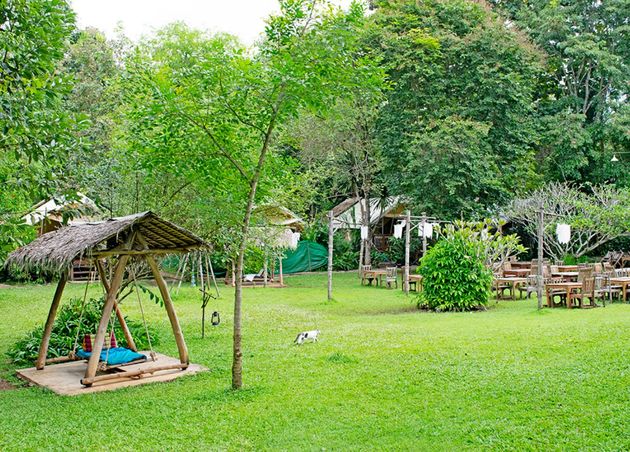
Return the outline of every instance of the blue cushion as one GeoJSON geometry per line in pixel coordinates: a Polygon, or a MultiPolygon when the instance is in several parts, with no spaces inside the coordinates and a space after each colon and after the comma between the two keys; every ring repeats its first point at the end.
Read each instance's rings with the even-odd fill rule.
{"type": "MultiPolygon", "coordinates": [[[[109,351],[103,349],[100,354],[100,361],[104,362],[108,365],[118,365],[128,363],[134,361],[148,359],[145,355],[133,351],[127,348],[122,347],[110,348],[109,351]]],[[[85,359],[89,359],[92,353],[84,351],[83,349],[79,348],[76,354],[79,358],[85,359]]]]}

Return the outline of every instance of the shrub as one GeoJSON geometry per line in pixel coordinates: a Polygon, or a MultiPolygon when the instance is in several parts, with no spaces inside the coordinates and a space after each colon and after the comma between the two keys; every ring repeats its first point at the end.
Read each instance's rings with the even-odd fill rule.
{"type": "MultiPolygon", "coordinates": [[[[82,319],[81,315],[82,298],[73,298],[59,310],[53,328],[50,340],[48,353],[49,357],[67,356],[73,350],[77,331],[79,329],[79,346],[84,334],[94,334],[98,327],[104,302],[103,298],[97,299],[90,299],[86,301],[82,319]]],[[[34,362],[37,358],[43,332],[43,327],[37,327],[13,345],[7,354],[12,361],[17,364],[28,364],[34,362]]],[[[141,322],[136,321],[125,318],[127,324],[138,349],[148,349],[148,342],[144,326],[141,322]]],[[[127,346],[124,335],[118,323],[115,322],[115,334],[119,344],[127,346]]],[[[148,327],[152,345],[156,345],[160,341],[154,328],[148,327]]]]}
{"type": "Polygon", "coordinates": [[[463,311],[476,309],[486,305],[488,301],[492,279],[492,272],[484,263],[483,245],[476,235],[470,234],[462,230],[454,230],[437,242],[435,246],[429,250],[421,262],[419,273],[423,275],[423,290],[418,296],[418,306],[438,311],[463,311]]]}

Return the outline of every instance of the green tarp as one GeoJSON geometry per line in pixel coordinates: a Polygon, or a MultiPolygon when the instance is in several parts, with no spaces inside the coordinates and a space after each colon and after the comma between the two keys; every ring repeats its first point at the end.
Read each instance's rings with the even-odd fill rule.
{"type": "Polygon", "coordinates": [[[296,249],[288,252],[286,257],[282,262],[284,275],[293,273],[317,270],[327,265],[327,249],[323,246],[315,242],[303,240],[299,242],[296,249]]]}

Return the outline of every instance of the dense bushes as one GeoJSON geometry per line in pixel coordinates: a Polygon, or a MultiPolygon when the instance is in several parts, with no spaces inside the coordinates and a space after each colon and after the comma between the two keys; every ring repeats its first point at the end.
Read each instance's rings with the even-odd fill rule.
{"type": "MultiPolygon", "coordinates": [[[[81,317],[81,308],[82,300],[76,297],[60,308],[56,318],[50,340],[48,355],[50,357],[66,356],[73,350],[77,331],[79,329],[79,346],[84,334],[95,334],[101,317],[104,299],[91,299],[86,301],[82,318],[81,317]]],[[[6,353],[15,364],[29,364],[36,361],[44,327],[38,327],[21,339],[6,353]]],[[[126,322],[139,350],[149,348],[144,325],[140,322],[132,320],[126,318],[126,322]]],[[[119,325],[115,321],[115,334],[119,344],[125,346],[125,337],[119,325]]],[[[159,339],[154,328],[148,327],[152,345],[156,345],[159,339]]]]}
{"type": "Polygon", "coordinates": [[[467,230],[454,230],[440,240],[434,247],[430,249],[422,260],[419,271],[423,276],[423,290],[418,297],[418,306],[434,310],[443,311],[462,311],[480,308],[487,304],[492,280],[492,272],[484,263],[484,245],[477,235],[470,234],[467,230]]]}

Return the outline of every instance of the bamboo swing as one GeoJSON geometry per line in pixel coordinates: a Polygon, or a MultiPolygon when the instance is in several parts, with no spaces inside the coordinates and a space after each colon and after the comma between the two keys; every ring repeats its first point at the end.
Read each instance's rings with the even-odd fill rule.
{"type": "MultiPolygon", "coordinates": [[[[208,247],[205,243],[193,234],[149,212],[98,222],[71,225],[43,235],[34,241],[12,253],[7,260],[7,265],[17,267],[27,271],[37,269],[58,270],[61,274],[46,321],[36,364],[36,370],[43,370],[47,364],[54,364],[74,360],[74,356],[46,359],[55,318],[68,278],[68,267],[77,256],[92,261],[97,268],[105,295],[105,301],[93,346],[81,384],[86,388],[96,383],[110,383],[153,375],[158,372],[170,370],[186,370],[190,364],[188,351],[166,282],[162,276],[154,256],[161,254],[184,253],[208,247]],[[137,351],[135,343],[123,316],[117,298],[122,285],[126,270],[131,259],[140,260],[146,262],[158,287],[171,325],[178,350],[179,362],[125,371],[118,366],[99,368],[100,358],[111,317],[114,312],[123,332],[129,349],[137,351]],[[117,260],[111,279],[107,278],[103,263],[104,259],[117,260]],[[97,375],[98,371],[115,369],[116,373],[97,375]]],[[[135,275],[131,269],[130,274],[136,284],[135,275]]],[[[152,360],[156,356],[151,349],[152,360]]]]}

